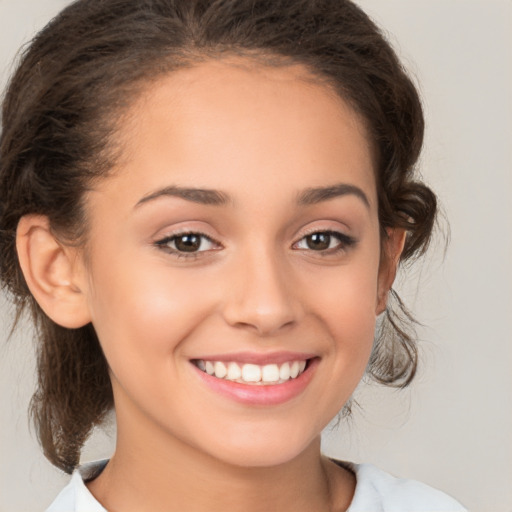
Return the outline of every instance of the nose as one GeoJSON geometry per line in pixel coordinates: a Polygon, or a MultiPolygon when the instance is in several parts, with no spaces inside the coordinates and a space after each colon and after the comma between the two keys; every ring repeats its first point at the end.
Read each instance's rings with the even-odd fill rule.
{"type": "Polygon", "coordinates": [[[250,255],[234,269],[230,273],[230,277],[227,281],[227,299],[224,304],[223,313],[226,322],[232,326],[252,331],[260,336],[273,336],[297,323],[301,315],[302,310],[298,287],[294,286],[293,271],[282,259],[268,251],[250,255]]]}

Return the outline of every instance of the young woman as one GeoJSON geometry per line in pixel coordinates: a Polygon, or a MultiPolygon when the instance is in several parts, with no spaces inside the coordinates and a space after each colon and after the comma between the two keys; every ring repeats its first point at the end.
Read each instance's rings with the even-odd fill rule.
{"type": "Polygon", "coordinates": [[[435,195],[415,178],[414,169],[422,144],[423,118],[418,95],[380,31],[354,3],[338,0],[79,0],[66,9],[34,39],[12,79],[4,101],[1,149],[1,277],[19,308],[31,310],[39,337],[39,382],[32,409],[43,451],[51,462],[74,476],[48,511],[213,511],[218,510],[369,511],[463,511],[453,499],[418,482],[398,480],[371,466],[329,460],[320,453],[320,431],[345,406],[364,373],[387,385],[406,386],[417,368],[415,342],[388,301],[398,264],[422,253],[428,244],[436,211],[435,195]],[[117,418],[117,447],[110,460],[79,468],[80,450],[89,434],[113,407],[117,418]],[[375,340],[376,320],[381,314],[381,327],[375,340]]]}

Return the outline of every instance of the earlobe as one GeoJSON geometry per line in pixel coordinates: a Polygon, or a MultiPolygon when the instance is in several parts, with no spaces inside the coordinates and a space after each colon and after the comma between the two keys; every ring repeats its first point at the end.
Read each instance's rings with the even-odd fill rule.
{"type": "Polygon", "coordinates": [[[395,279],[400,258],[404,248],[407,232],[401,228],[386,228],[387,237],[383,241],[381,260],[379,269],[377,303],[376,311],[377,315],[381,313],[386,309],[388,296],[390,290],[395,279]]]}
{"type": "Polygon", "coordinates": [[[26,215],[20,219],[17,230],[16,244],[20,265],[27,284],[36,301],[46,314],[55,322],[63,327],[72,328],[82,327],[90,322],[90,318],[85,291],[85,282],[80,262],[77,257],[76,249],[64,245],[57,240],[51,231],[48,218],[41,215],[26,215]]]}

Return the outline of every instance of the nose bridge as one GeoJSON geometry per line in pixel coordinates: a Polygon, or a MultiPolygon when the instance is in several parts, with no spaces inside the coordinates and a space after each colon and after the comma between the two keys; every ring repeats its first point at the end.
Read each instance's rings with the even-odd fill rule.
{"type": "Polygon", "coordinates": [[[291,325],[298,320],[300,310],[298,298],[293,292],[293,271],[288,267],[285,255],[279,253],[268,246],[246,251],[238,256],[229,284],[231,289],[228,293],[228,299],[225,305],[224,314],[227,322],[235,326],[249,328],[261,335],[271,335],[283,328],[291,325]]]}

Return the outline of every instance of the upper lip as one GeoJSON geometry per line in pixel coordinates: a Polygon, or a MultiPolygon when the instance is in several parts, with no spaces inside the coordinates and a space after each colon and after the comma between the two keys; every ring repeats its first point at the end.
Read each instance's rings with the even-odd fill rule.
{"type": "Polygon", "coordinates": [[[241,364],[254,364],[258,365],[275,364],[281,364],[292,361],[304,361],[318,356],[316,354],[299,352],[283,351],[277,352],[262,353],[250,352],[238,352],[226,354],[215,354],[192,358],[192,360],[217,361],[226,362],[235,362],[241,364]]]}

